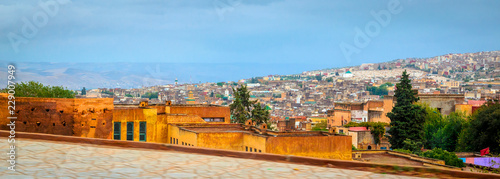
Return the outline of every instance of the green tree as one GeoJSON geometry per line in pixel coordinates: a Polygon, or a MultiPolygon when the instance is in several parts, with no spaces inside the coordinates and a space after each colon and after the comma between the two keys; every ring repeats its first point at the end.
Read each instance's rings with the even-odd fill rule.
{"type": "Polygon", "coordinates": [[[151,92],[153,93],[149,92],[147,92],[143,95],[141,95],[141,98],[148,98],[149,99],[158,98],[158,92],[151,92]]]}
{"type": "Polygon", "coordinates": [[[425,138],[424,146],[429,149],[436,147],[436,144],[432,141],[434,134],[438,132],[437,131],[445,126],[445,122],[442,116],[439,111],[435,108],[431,108],[428,104],[424,103],[425,104],[418,104],[423,108],[424,108],[426,112],[424,126],[424,140],[425,138]]]}
{"type": "Polygon", "coordinates": [[[233,103],[229,105],[232,117],[232,123],[239,123],[243,124],[246,120],[250,119],[258,124],[265,123],[267,124],[269,120],[269,112],[262,107],[261,104],[256,101],[250,100],[250,93],[248,90],[246,85],[242,85],[240,88],[234,89],[233,87],[234,95],[234,99],[233,103]]]}
{"type": "MultiPolygon", "coordinates": [[[[29,97],[50,98],[74,98],[75,94],[73,91],[66,89],[68,88],[64,88],[61,86],[45,86],[41,83],[33,81],[28,81],[30,82],[23,82],[15,84],[15,92],[14,96],[17,97],[29,97]]],[[[7,93],[9,89],[5,89],[1,90],[2,92],[7,93]]]]}
{"type": "Polygon", "coordinates": [[[327,80],[325,81],[329,82],[333,82],[333,78],[331,77],[325,79],[327,80]]]}
{"type": "Polygon", "coordinates": [[[423,143],[422,142],[414,141],[409,139],[405,139],[403,142],[403,147],[401,149],[405,150],[409,150],[410,151],[414,154],[415,154],[419,155],[421,152],[421,148],[423,145],[423,143]]]}
{"type": "Polygon", "coordinates": [[[482,149],[490,147],[490,152],[493,153],[499,154],[500,152],[500,103],[489,102],[481,107],[470,116],[469,123],[465,123],[463,126],[463,129],[459,136],[458,143],[458,151],[472,151],[477,152],[482,149]]]}
{"type": "Polygon", "coordinates": [[[125,97],[134,97],[130,94],[125,94],[125,97]]]}
{"type": "Polygon", "coordinates": [[[81,95],[86,95],[86,90],[84,86],[83,89],[81,91],[81,95]]]}
{"type": "Polygon", "coordinates": [[[441,148],[448,151],[456,151],[458,138],[462,130],[462,129],[466,122],[464,114],[460,113],[451,113],[451,114],[445,117],[444,121],[445,125],[434,133],[431,140],[432,146],[432,148],[441,148]]]}
{"type": "Polygon", "coordinates": [[[312,129],[312,131],[327,131],[329,130],[325,128],[327,128],[327,121],[325,120],[320,121],[319,123],[315,124],[315,125],[312,129]]]}
{"type": "Polygon", "coordinates": [[[414,103],[418,101],[418,97],[416,97],[416,92],[412,91],[411,80],[408,78],[409,76],[405,70],[402,75],[400,82],[396,86],[395,95],[396,99],[396,103],[394,107],[391,112],[386,115],[391,119],[391,128],[389,132],[392,135],[388,138],[393,148],[399,148],[403,147],[403,141],[407,139],[417,142],[423,142],[424,138],[424,134],[423,125],[425,121],[425,117],[426,113],[424,109],[414,103]]]}

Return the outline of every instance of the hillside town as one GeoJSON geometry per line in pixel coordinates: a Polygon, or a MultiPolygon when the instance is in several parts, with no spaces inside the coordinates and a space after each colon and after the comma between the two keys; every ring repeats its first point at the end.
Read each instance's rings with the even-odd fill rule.
{"type": "Polygon", "coordinates": [[[462,95],[463,97],[459,104],[478,103],[473,101],[485,101],[500,98],[500,51],[485,52],[443,55],[430,58],[410,58],[375,64],[363,64],[359,66],[310,71],[292,75],[271,75],[240,80],[236,82],[201,83],[197,84],[176,83],[159,86],[144,87],[137,89],[102,88],[86,90],[85,95],[81,95],[81,90],[79,97],[92,98],[114,97],[114,104],[136,104],[147,98],[150,103],[162,103],[169,101],[174,104],[209,104],[226,106],[232,103],[234,98],[233,89],[243,85],[247,86],[251,95],[251,99],[259,102],[270,112],[271,120],[278,130],[278,121],[284,121],[290,118],[300,118],[294,128],[299,129],[300,122],[314,124],[331,116],[336,109],[346,104],[353,105],[348,108],[359,108],[360,112],[354,112],[344,119],[328,120],[330,126],[342,124],[352,121],[365,122],[378,120],[370,118],[370,111],[382,111],[382,118],[388,122],[385,115],[391,108],[384,104],[385,98],[394,95],[395,85],[399,80],[404,69],[410,74],[413,88],[420,94],[438,95],[447,94],[462,95]],[[377,106],[372,108],[367,106],[377,106]]]}

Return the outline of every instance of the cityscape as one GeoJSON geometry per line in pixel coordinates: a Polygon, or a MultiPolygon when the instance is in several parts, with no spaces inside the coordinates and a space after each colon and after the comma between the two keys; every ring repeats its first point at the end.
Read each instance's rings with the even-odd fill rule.
{"type": "Polygon", "coordinates": [[[0,149],[5,152],[0,171],[0,178],[500,178],[500,23],[490,20],[500,17],[494,6],[499,2],[489,1],[476,2],[458,1],[449,9],[440,8],[448,1],[420,2],[391,0],[380,2],[340,2],[316,1],[308,3],[292,0],[261,2],[215,0],[211,2],[78,2],[67,0],[50,0],[37,2],[0,2],[0,13],[5,15],[6,25],[0,27],[4,41],[0,41],[0,78],[7,83],[0,87],[0,149]],[[469,9],[470,17],[461,14],[469,9]]]}

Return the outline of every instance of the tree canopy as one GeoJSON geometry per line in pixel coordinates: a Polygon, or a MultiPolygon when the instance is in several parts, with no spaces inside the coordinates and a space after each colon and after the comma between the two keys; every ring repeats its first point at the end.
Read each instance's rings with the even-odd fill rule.
{"type": "MultiPolygon", "coordinates": [[[[29,97],[50,98],[74,98],[75,94],[73,91],[69,90],[68,89],[61,86],[44,86],[42,83],[33,81],[28,81],[30,82],[23,82],[15,84],[15,92],[14,96],[17,97],[29,97]]],[[[2,92],[6,93],[9,89],[3,89],[2,92]]]]}
{"type": "Polygon", "coordinates": [[[262,107],[261,103],[257,103],[257,101],[250,100],[250,93],[245,85],[243,85],[239,88],[235,89],[233,87],[234,95],[234,99],[233,103],[229,105],[231,113],[233,123],[239,123],[244,124],[246,120],[250,119],[258,124],[267,123],[269,122],[269,111],[262,107]]]}
{"type": "Polygon", "coordinates": [[[458,138],[458,143],[457,150],[462,151],[470,151],[477,152],[485,148],[490,147],[490,152],[493,153],[499,154],[500,152],[500,103],[489,102],[481,107],[470,116],[469,123],[467,123],[462,127],[463,129],[458,138]]]}

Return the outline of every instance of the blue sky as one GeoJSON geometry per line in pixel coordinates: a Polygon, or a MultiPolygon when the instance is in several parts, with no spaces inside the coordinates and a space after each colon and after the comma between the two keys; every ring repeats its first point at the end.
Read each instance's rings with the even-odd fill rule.
{"type": "MultiPolygon", "coordinates": [[[[348,57],[342,52],[340,43],[354,44],[355,28],[364,29],[371,22],[377,22],[370,12],[388,11],[388,5],[395,2],[384,0],[371,1],[303,0],[256,1],[242,0],[210,0],[132,1],[128,0],[114,1],[90,1],[48,0],[57,3],[57,12],[50,15],[39,5],[39,1],[0,1],[0,62],[56,62],[87,63],[144,62],[161,63],[251,63],[274,64],[278,69],[280,63],[297,64],[293,72],[313,69],[300,69],[302,64],[314,65],[326,68],[381,62],[410,57],[428,57],[451,53],[457,53],[500,50],[500,1],[484,1],[400,0],[398,5],[399,13],[392,15],[386,26],[380,26],[379,32],[370,38],[370,43],[348,57]],[[23,19],[35,24],[33,17],[38,17],[39,27],[34,24],[37,34],[23,34],[23,29],[26,23],[23,19]],[[23,39],[15,51],[12,41],[13,34],[23,39]],[[43,21],[43,13],[46,13],[47,21],[43,21]]],[[[265,72],[269,74],[275,74],[271,71],[265,72]]],[[[13,42],[20,42],[19,38],[13,42]]]]}

